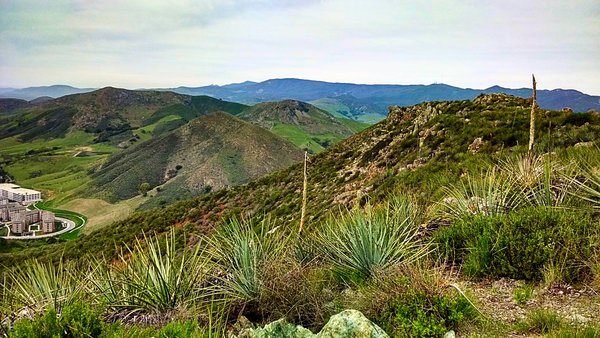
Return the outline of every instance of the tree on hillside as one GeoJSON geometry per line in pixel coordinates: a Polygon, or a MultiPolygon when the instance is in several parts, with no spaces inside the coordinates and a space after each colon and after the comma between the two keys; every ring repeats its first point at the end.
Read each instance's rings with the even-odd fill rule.
{"type": "Polygon", "coordinates": [[[145,197],[147,196],[147,193],[150,189],[151,188],[149,183],[147,182],[145,182],[141,184],[139,188],[140,193],[145,197]]]}

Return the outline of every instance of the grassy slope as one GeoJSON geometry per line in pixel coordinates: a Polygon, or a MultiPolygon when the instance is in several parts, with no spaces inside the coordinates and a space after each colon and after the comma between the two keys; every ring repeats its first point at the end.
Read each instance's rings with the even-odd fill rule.
{"type": "MultiPolygon", "coordinates": [[[[493,159],[515,152],[523,152],[528,136],[528,101],[520,99],[502,96],[484,96],[474,102],[464,101],[428,103],[406,108],[393,108],[387,119],[312,158],[309,167],[309,182],[307,218],[309,230],[318,220],[341,207],[348,207],[369,200],[376,203],[393,191],[411,192],[421,202],[439,201],[444,195],[444,186],[458,181],[465,172],[477,172],[493,159]],[[469,153],[468,147],[476,137],[483,137],[486,142],[477,154],[469,153]],[[429,135],[419,142],[420,131],[429,135]]],[[[85,254],[115,256],[115,249],[105,243],[122,242],[129,243],[142,232],[164,232],[172,226],[189,224],[188,230],[205,233],[210,232],[222,219],[242,215],[259,218],[269,216],[285,228],[297,228],[300,211],[302,183],[302,166],[298,164],[247,184],[178,203],[163,209],[133,214],[125,220],[115,223],[73,243],[57,244],[0,256],[0,264],[11,265],[32,256],[52,258],[64,251],[66,258],[77,258],[85,254]]],[[[538,146],[540,150],[565,149],[581,142],[594,141],[600,138],[600,118],[592,114],[575,115],[563,112],[542,112],[538,119],[538,146]],[[552,122],[551,138],[547,137],[550,118],[552,122]]]]}
{"type": "Polygon", "coordinates": [[[111,88],[105,88],[91,93],[72,95],[31,107],[18,110],[10,116],[4,116],[0,125],[0,155],[3,159],[4,167],[20,184],[42,190],[51,198],[58,198],[57,203],[67,200],[85,188],[90,179],[88,171],[98,165],[107,158],[107,154],[83,157],[73,157],[82,150],[94,152],[109,153],[119,152],[116,143],[126,140],[125,146],[143,142],[179,126],[192,119],[209,113],[216,110],[223,110],[235,114],[247,106],[206,97],[194,97],[166,92],[133,91],[111,88]],[[112,130],[121,128],[125,124],[133,128],[131,135],[137,135],[138,139],[130,138],[127,133],[111,136],[112,130]],[[107,142],[103,143],[94,142],[100,137],[105,138],[107,142]]]}
{"type": "Polygon", "coordinates": [[[385,117],[381,115],[373,113],[368,113],[364,112],[357,116],[354,116],[350,113],[352,112],[352,108],[342,102],[338,99],[334,98],[323,98],[309,102],[317,107],[326,111],[339,118],[344,118],[349,119],[353,121],[357,121],[368,124],[372,124],[376,123],[380,121],[385,117]],[[356,119],[352,118],[355,117],[356,119]]]}
{"type": "Polygon", "coordinates": [[[239,116],[243,119],[267,129],[291,142],[300,148],[306,149],[311,153],[318,153],[347,137],[366,128],[368,125],[364,123],[334,116],[325,111],[306,103],[293,100],[283,100],[285,101],[261,103],[245,109],[239,116]]]}
{"type": "Polygon", "coordinates": [[[143,182],[147,182],[153,187],[165,184],[165,173],[171,171],[170,180],[162,189],[175,191],[180,189],[179,196],[170,196],[160,195],[169,198],[189,196],[200,193],[207,185],[215,189],[247,182],[250,178],[254,178],[293,163],[300,158],[299,151],[290,144],[261,128],[251,125],[225,113],[216,113],[199,118],[176,130],[127,150],[117,156],[110,157],[102,168],[94,174],[93,186],[109,200],[114,202],[132,197],[138,194],[138,188],[143,182]],[[178,187],[169,187],[174,184],[178,187]]]}

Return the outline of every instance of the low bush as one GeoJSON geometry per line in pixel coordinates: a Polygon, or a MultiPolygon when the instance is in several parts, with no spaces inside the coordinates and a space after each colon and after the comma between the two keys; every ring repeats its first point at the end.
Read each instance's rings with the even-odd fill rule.
{"type": "Polygon", "coordinates": [[[556,277],[557,281],[574,282],[583,281],[591,277],[590,267],[584,264],[595,256],[594,248],[599,244],[600,232],[600,223],[592,217],[592,213],[588,211],[558,210],[542,207],[529,207],[506,214],[489,217],[477,216],[466,217],[457,221],[450,227],[441,229],[434,236],[441,249],[441,254],[453,261],[463,262],[463,270],[467,275],[475,277],[500,276],[537,281],[542,280],[545,266],[560,265],[561,276],[556,277]]]}
{"type": "Polygon", "coordinates": [[[516,302],[520,305],[524,305],[532,298],[534,290],[533,285],[529,284],[526,285],[518,288],[514,291],[513,297],[516,302]]]}
{"type": "Polygon", "coordinates": [[[473,316],[473,309],[468,301],[462,297],[451,297],[447,295],[432,295],[422,292],[416,291],[412,291],[391,302],[376,321],[382,328],[395,337],[441,337],[448,331],[452,329],[456,329],[464,320],[473,316]]]}
{"type": "Polygon", "coordinates": [[[21,337],[26,338],[67,337],[111,337],[116,327],[103,322],[100,312],[90,307],[88,304],[78,302],[64,307],[59,316],[55,308],[49,308],[44,315],[36,317],[32,320],[25,318],[16,322],[14,327],[9,333],[9,337],[19,338],[21,337]]]}
{"type": "Polygon", "coordinates": [[[402,265],[379,271],[363,285],[355,288],[345,290],[341,296],[340,307],[356,309],[360,311],[394,337],[440,337],[449,330],[455,330],[470,323],[475,323],[479,319],[477,310],[465,294],[450,286],[446,270],[440,266],[435,266],[430,262],[423,260],[413,264],[402,265]]]}
{"type": "Polygon", "coordinates": [[[53,308],[60,311],[63,306],[71,304],[76,301],[82,296],[85,283],[85,276],[71,263],[65,263],[61,260],[55,265],[51,263],[42,263],[35,260],[31,260],[9,272],[1,285],[4,290],[10,290],[8,297],[2,299],[3,307],[16,309],[16,311],[20,311],[24,309],[29,312],[37,313],[42,312],[49,308],[53,308]]]}

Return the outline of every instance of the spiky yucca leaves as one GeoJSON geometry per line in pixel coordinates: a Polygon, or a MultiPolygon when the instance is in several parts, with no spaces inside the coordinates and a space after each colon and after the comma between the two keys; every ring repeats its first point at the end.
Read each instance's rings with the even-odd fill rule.
{"type": "Polygon", "coordinates": [[[559,207],[567,203],[568,192],[573,188],[569,178],[573,175],[573,165],[565,164],[557,159],[552,159],[551,154],[531,156],[518,156],[509,158],[501,162],[498,166],[501,173],[515,182],[516,194],[526,203],[533,206],[559,207]]]}
{"type": "Polygon", "coordinates": [[[442,201],[441,206],[442,214],[449,217],[458,219],[470,215],[482,215],[491,216],[505,213],[520,206],[523,202],[516,180],[508,175],[504,175],[494,168],[488,171],[480,177],[478,176],[468,176],[465,181],[462,181],[456,185],[446,188],[446,198],[442,201]]]}
{"type": "Polygon", "coordinates": [[[370,277],[377,269],[384,269],[392,265],[412,262],[421,258],[428,253],[430,246],[418,238],[419,232],[418,226],[414,220],[414,211],[407,198],[397,198],[381,208],[373,208],[369,207],[365,210],[353,210],[328,219],[316,235],[320,253],[338,275],[345,281],[358,281],[370,277]]]}
{"type": "Polygon", "coordinates": [[[111,265],[100,261],[96,268],[95,276],[91,278],[94,291],[98,297],[110,307],[117,310],[123,310],[131,313],[139,311],[165,313],[172,310],[184,308],[198,300],[201,295],[201,282],[206,277],[208,259],[200,250],[198,245],[194,251],[178,251],[175,234],[172,230],[162,243],[158,238],[154,239],[145,237],[135,243],[134,248],[127,248],[126,253],[121,255],[118,261],[111,265]]]}
{"type": "Polygon", "coordinates": [[[221,294],[230,299],[245,302],[255,300],[260,296],[263,284],[261,278],[262,271],[266,264],[276,259],[288,245],[290,237],[283,234],[282,230],[275,227],[269,219],[262,220],[258,225],[248,221],[241,222],[237,219],[233,219],[223,225],[207,240],[210,248],[210,254],[216,264],[218,282],[215,288],[217,293],[221,294]]]}
{"type": "Polygon", "coordinates": [[[62,259],[56,266],[50,263],[41,263],[36,260],[31,260],[13,270],[7,272],[7,276],[2,286],[8,296],[4,301],[8,301],[10,307],[15,307],[20,310],[25,309],[36,313],[44,310],[48,308],[52,308],[59,311],[66,305],[71,304],[82,296],[82,289],[85,284],[85,276],[76,269],[74,265],[63,263],[62,259]]]}
{"type": "Polygon", "coordinates": [[[572,184],[578,189],[570,193],[587,202],[595,209],[600,209],[600,168],[595,167],[588,163],[586,163],[581,166],[580,173],[582,175],[571,179],[572,184]]]}

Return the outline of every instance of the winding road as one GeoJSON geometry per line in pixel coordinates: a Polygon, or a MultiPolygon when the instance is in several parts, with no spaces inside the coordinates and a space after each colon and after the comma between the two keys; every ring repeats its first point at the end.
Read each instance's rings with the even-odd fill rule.
{"type": "Polygon", "coordinates": [[[65,228],[59,231],[47,234],[39,235],[17,236],[0,236],[0,238],[4,239],[15,240],[20,240],[39,239],[52,237],[60,235],[71,231],[75,229],[75,222],[65,218],[57,217],[55,219],[67,225],[65,228]]]}

